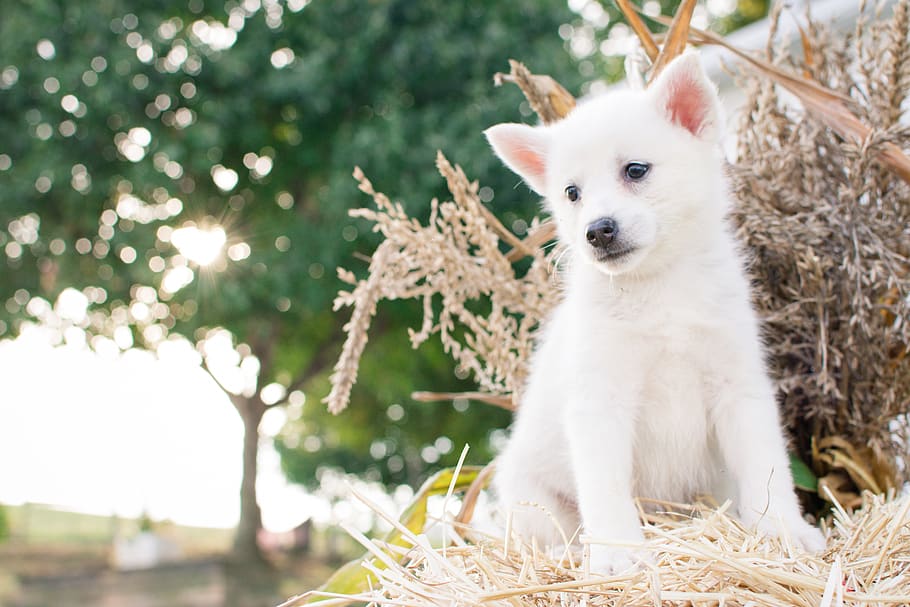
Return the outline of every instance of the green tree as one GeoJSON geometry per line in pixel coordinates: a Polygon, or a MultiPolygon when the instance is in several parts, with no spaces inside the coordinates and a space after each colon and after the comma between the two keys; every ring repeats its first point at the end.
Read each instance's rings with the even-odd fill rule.
{"type": "MultiPolygon", "coordinates": [[[[234,547],[238,556],[257,556],[256,533],[261,525],[254,485],[259,423],[267,408],[308,393],[313,411],[340,343],[339,321],[330,313],[335,266],[373,248],[371,236],[345,217],[347,209],[364,203],[349,176],[353,164],[361,164],[378,184],[406,194],[410,205],[424,205],[443,190],[431,167],[436,148],[451,148],[454,158],[497,191],[508,192],[514,182],[496,167],[479,132],[487,125],[511,118],[521,98],[516,91],[492,92],[491,77],[513,55],[542,71],[576,73],[555,31],[571,15],[560,2],[526,2],[519,6],[397,1],[377,2],[161,2],[116,0],[65,3],[41,0],[7,6],[0,27],[0,241],[4,254],[0,332],[14,336],[30,323],[55,327],[59,342],[85,340],[91,347],[156,348],[182,337],[196,345],[203,365],[222,384],[243,420],[245,430],[240,522],[234,547]]],[[[313,477],[316,462],[334,462],[362,472],[376,463],[368,447],[387,406],[421,385],[445,388],[456,382],[443,355],[410,355],[406,339],[388,339],[385,366],[367,366],[352,409],[364,415],[362,426],[351,428],[351,419],[323,420],[308,432],[322,432],[325,448],[288,466],[302,482],[313,477]]],[[[485,408],[471,423],[452,409],[406,413],[408,436],[461,424],[453,440],[468,441],[506,420],[485,408]]],[[[404,336],[407,308],[384,314],[380,333],[404,336]]],[[[418,441],[387,441],[385,462],[418,441]]],[[[421,474],[421,460],[408,453],[410,477],[421,474]]]]}

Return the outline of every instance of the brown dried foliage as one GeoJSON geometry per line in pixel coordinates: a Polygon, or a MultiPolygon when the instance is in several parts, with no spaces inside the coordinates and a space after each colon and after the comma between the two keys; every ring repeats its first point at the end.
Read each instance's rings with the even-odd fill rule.
{"type": "Polygon", "coordinates": [[[782,395],[782,413],[801,453],[828,477],[822,479],[833,490],[849,487],[884,489],[908,478],[907,414],[910,409],[910,366],[906,357],[910,336],[910,261],[910,186],[879,160],[885,148],[910,148],[910,130],[900,123],[901,107],[910,83],[907,0],[897,3],[892,17],[860,22],[854,35],[846,36],[813,23],[802,30],[803,46],[812,50],[800,60],[789,56],[787,43],[771,46],[771,62],[791,73],[800,73],[850,100],[850,112],[869,128],[863,140],[840,135],[808,103],[805,111],[784,100],[771,79],[754,72],[742,80],[749,99],[738,132],[738,164],[732,168],[733,189],[738,203],[733,214],[741,237],[752,252],[758,309],[764,314],[768,345],[782,395]]]}
{"type": "Polygon", "coordinates": [[[512,82],[518,86],[526,97],[532,109],[541,119],[543,123],[547,124],[557,121],[569,113],[575,107],[575,99],[570,93],[550,76],[532,74],[523,63],[510,59],[510,74],[498,73],[494,74],[494,82],[495,86],[501,86],[503,82],[512,82]]]}

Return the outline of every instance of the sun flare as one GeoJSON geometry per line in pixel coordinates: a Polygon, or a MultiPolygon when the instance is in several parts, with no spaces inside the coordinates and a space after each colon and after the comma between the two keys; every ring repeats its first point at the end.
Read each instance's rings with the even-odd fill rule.
{"type": "Polygon", "coordinates": [[[171,236],[171,242],[184,257],[202,266],[208,266],[217,260],[223,249],[226,242],[226,234],[223,228],[219,227],[203,230],[192,225],[174,230],[171,236]]]}

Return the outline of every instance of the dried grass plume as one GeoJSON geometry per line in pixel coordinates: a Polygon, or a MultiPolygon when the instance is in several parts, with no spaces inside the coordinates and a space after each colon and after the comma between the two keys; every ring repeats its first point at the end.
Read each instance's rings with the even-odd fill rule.
{"type": "Polygon", "coordinates": [[[534,328],[555,303],[558,293],[547,270],[550,262],[541,248],[527,248],[492,215],[478,199],[478,183],[469,181],[460,167],[451,165],[440,152],[436,164],[454,199],[450,202],[432,201],[429,220],[425,226],[406,214],[400,204],[393,203],[383,194],[377,193],[359,169],[354,172],[362,191],[373,197],[377,209],[355,209],[349,214],[372,221],[384,238],[372,257],[368,278],[357,281],[351,273],[340,269],[338,277],[355,288],[339,293],[334,308],[353,307],[352,318],[345,327],[347,338],[332,377],[332,390],[325,400],[333,414],[345,409],[357,374],[358,363],[368,338],[368,330],[378,301],[406,298],[420,300],[424,306],[421,326],[408,332],[414,348],[436,334],[459,367],[471,373],[480,388],[490,394],[518,395],[526,374],[526,362],[531,352],[534,328]],[[523,249],[532,259],[530,269],[520,275],[500,246],[501,239],[523,249]]]}

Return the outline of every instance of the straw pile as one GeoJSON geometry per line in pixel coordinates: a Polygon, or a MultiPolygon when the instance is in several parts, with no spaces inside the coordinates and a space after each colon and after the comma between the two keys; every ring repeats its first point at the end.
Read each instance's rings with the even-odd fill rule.
{"type": "Polygon", "coordinates": [[[448,533],[453,542],[446,550],[430,548],[426,536],[417,536],[400,527],[412,546],[408,549],[388,546],[359,537],[375,558],[362,563],[379,581],[370,592],[348,596],[312,592],[285,603],[286,607],[321,598],[325,606],[360,601],[382,605],[426,606],[433,605],[498,605],[514,607],[618,605],[712,605],[770,607],[796,606],[889,605],[910,605],[910,496],[890,501],[866,494],[863,507],[851,515],[837,508],[828,537],[828,550],[819,556],[795,552],[786,541],[758,536],[747,531],[722,508],[695,507],[686,513],[677,505],[672,512],[646,515],[645,534],[655,562],[643,570],[611,578],[599,578],[586,572],[583,555],[567,555],[559,560],[514,540],[506,544],[490,537],[479,539],[470,530],[448,533]]]}

